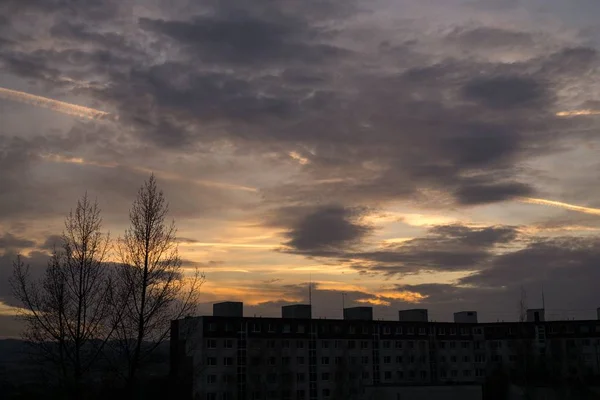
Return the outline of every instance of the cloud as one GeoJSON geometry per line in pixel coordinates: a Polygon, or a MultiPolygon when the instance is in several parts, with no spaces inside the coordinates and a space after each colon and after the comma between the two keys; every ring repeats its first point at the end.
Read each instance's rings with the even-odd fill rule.
{"type": "Polygon", "coordinates": [[[545,101],[549,98],[546,92],[546,87],[536,80],[530,77],[510,76],[497,76],[499,77],[477,78],[466,84],[463,89],[463,96],[468,100],[480,102],[489,108],[503,110],[518,108],[540,106],[540,101],[545,101]]]}
{"type": "Polygon", "coordinates": [[[455,29],[445,37],[450,43],[457,43],[466,48],[472,49],[473,48],[488,50],[490,48],[499,49],[532,46],[534,43],[533,38],[531,33],[511,30],[503,28],[484,26],[472,28],[459,27],[455,29]]]}
{"type": "Polygon", "coordinates": [[[11,250],[15,249],[16,250],[20,249],[33,247],[36,243],[32,241],[24,238],[17,237],[10,233],[6,233],[0,237],[0,249],[11,250]]]}
{"type": "MultiPolygon", "coordinates": [[[[348,248],[364,239],[373,229],[369,226],[359,221],[365,210],[346,208],[336,205],[319,207],[310,211],[296,221],[285,235],[289,240],[284,243],[291,251],[306,254],[318,254],[329,251],[348,248]]],[[[286,212],[284,209],[279,212],[286,212]]]]}

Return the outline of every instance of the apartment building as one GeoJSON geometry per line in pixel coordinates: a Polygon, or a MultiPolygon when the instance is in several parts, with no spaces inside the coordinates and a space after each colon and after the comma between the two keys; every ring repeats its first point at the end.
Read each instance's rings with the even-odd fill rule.
{"type": "Polygon", "coordinates": [[[476,311],[455,313],[455,323],[428,322],[427,310],[400,310],[398,321],[374,321],[371,307],[358,307],[344,309],[344,320],[312,319],[310,305],[287,306],[282,308],[282,318],[243,317],[243,303],[227,302],[214,305],[213,315],[172,321],[171,366],[173,374],[184,378],[183,394],[206,400],[287,399],[307,400],[364,398],[365,389],[379,386],[410,385],[471,384],[481,382],[495,369],[516,370],[527,360],[544,359],[544,365],[560,368],[560,374],[600,375],[600,321],[544,321],[544,310],[530,310],[527,321],[510,323],[478,323],[476,311]]]}

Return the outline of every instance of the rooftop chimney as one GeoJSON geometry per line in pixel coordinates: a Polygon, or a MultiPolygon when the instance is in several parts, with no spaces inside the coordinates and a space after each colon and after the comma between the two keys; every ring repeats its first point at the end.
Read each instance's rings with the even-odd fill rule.
{"type": "Polygon", "coordinates": [[[213,304],[213,316],[228,317],[243,317],[243,302],[222,302],[213,304]]]}
{"type": "Polygon", "coordinates": [[[282,306],[281,311],[282,309],[282,318],[303,319],[311,319],[312,315],[311,309],[311,305],[301,304],[293,305],[282,306]]]}
{"type": "Polygon", "coordinates": [[[428,309],[410,309],[406,310],[399,310],[399,321],[406,322],[428,322],[428,309]]]}
{"type": "Polygon", "coordinates": [[[457,323],[476,323],[478,322],[477,313],[476,311],[461,311],[463,312],[458,312],[454,313],[454,322],[457,323]]]}
{"type": "Polygon", "coordinates": [[[360,320],[369,321],[373,320],[373,307],[353,307],[351,308],[344,308],[344,320],[360,320]]]}
{"type": "Polygon", "coordinates": [[[528,309],[527,312],[527,322],[544,322],[545,320],[545,311],[542,307],[541,309],[528,309]]]}

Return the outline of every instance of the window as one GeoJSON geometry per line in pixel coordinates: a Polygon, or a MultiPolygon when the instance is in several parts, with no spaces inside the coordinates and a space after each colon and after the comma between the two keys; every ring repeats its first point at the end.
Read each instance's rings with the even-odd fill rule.
{"type": "Polygon", "coordinates": [[[482,328],[473,328],[473,333],[477,335],[479,335],[483,334],[482,328]]]}
{"type": "Polygon", "coordinates": [[[492,355],[492,361],[495,362],[500,363],[502,362],[502,358],[501,355],[492,355]]]}
{"type": "Polygon", "coordinates": [[[464,328],[460,328],[460,333],[462,336],[466,336],[470,333],[468,333],[468,329],[463,327],[464,328]]]}
{"type": "Polygon", "coordinates": [[[348,340],[348,348],[350,349],[354,349],[356,346],[356,344],[354,340],[350,340],[349,342],[348,340]]]}
{"type": "Polygon", "coordinates": [[[256,356],[251,358],[251,365],[256,366],[260,365],[261,363],[261,358],[256,356]]]}
{"type": "Polygon", "coordinates": [[[230,374],[223,376],[223,381],[227,384],[234,384],[235,382],[235,376],[230,374]]]}
{"type": "Polygon", "coordinates": [[[451,349],[457,348],[456,347],[456,342],[452,341],[448,343],[450,344],[449,345],[451,349]]]}
{"type": "Polygon", "coordinates": [[[207,348],[210,349],[216,349],[217,347],[217,340],[215,339],[208,339],[207,342],[207,348]]]}
{"type": "Polygon", "coordinates": [[[410,349],[414,349],[415,345],[414,347],[414,341],[408,341],[408,348],[410,349]]]}
{"type": "Polygon", "coordinates": [[[397,371],[396,376],[397,374],[397,378],[398,380],[402,380],[404,378],[404,374],[403,371],[397,371]]]}
{"type": "Polygon", "coordinates": [[[254,391],[253,393],[252,391],[251,399],[254,400],[261,400],[261,392],[259,391],[254,391]]]}
{"type": "Polygon", "coordinates": [[[458,371],[456,370],[452,370],[451,373],[451,377],[455,378],[456,377],[458,376],[458,371]]]}
{"type": "Polygon", "coordinates": [[[297,392],[296,396],[298,400],[304,400],[306,398],[305,391],[303,390],[297,390],[297,392]]]}
{"type": "Polygon", "coordinates": [[[409,355],[409,363],[413,364],[415,362],[415,358],[412,354],[410,357],[409,355]]]}
{"type": "Polygon", "coordinates": [[[470,358],[467,354],[467,356],[464,356],[463,359],[464,362],[470,362],[470,358]]]}
{"type": "Polygon", "coordinates": [[[329,347],[329,341],[325,340],[324,339],[321,343],[321,347],[324,349],[328,349],[329,347]]]}
{"type": "Polygon", "coordinates": [[[305,361],[304,357],[297,357],[297,364],[300,365],[304,365],[305,361]]]}
{"type": "Polygon", "coordinates": [[[450,335],[456,335],[456,328],[450,328],[450,335]]]}
{"type": "Polygon", "coordinates": [[[269,324],[268,327],[268,332],[270,333],[274,333],[275,331],[275,325],[273,324],[269,324]]]}
{"type": "Polygon", "coordinates": [[[420,373],[421,379],[427,379],[427,371],[421,371],[420,373]]]}
{"type": "Polygon", "coordinates": [[[402,349],[402,341],[398,340],[396,340],[395,343],[395,348],[398,349],[402,349]]]}
{"type": "Polygon", "coordinates": [[[445,344],[447,343],[443,342],[440,342],[439,344],[439,348],[441,349],[445,349],[445,344]]]}
{"type": "Polygon", "coordinates": [[[440,377],[442,378],[446,378],[447,374],[446,370],[445,369],[441,369],[440,372],[440,377]]]}
{"type": "Polygon", "coordinates": [[[303,349],[304,347],[304,342],[300,340],[299,339],[296,343],[296,347],[299,349],[303,349]]]}
{"type": "Polygon", "coordinates": [[[384,326],[383,330],[383,334],[386,335],[392,334],[391,333],[391,328],[388,326],[384,326]]]}
{"type": "Polygon", "coordinates": [[[470,346],[469,347],[470,343],[468,342],[464,342],[464,340],[461,344],[461,347],[464,349],[468,349],[470,346]]]}
{"type": "Polygon", "coordinates": [[[452,356],[451,355],[450,360],[452,363],[456,363],[457,362],[457,358],[456,356],[452,356]]]}
{"type": "Polygon", "coordinates": [[[330,395],[330,389],[326,388],[325,387],[322,391],[323,397],[324,397],[328,398],[330,395]]]}
{"type": "Polygon", "coordinates": [[[226,323],[225,326],[225,330],[226,332],[230,332],[233,331],[233,328],[231,324],[230,323],[226,323]]]}
{"type": "Polygon", "coordinates": [[[215,357],[207,357],[207,365],[210,366],[216,366],[217,364],[217,358],[215,357]]]}
{"type": "Polygon", "coordinates": [[[225,343],[225,348],[230,349],[234,348],[233,347],[233,340],[231,339],[226,339],[224,343],[225,343]]]}
{"type": "Polygon", "coordinates": [[[284,324],[283,329],[283,333],[289,333],[291,332],[291,328],[290,324],[284,324]]]}
{"type": "Polygon", "coordinates": [[[384,364],[390,364],[391,362],[391,357],[389,356],[384,356],[383,361],[384,364]]]}
{"type": "Polygon", "coordinates": [[[269,383],[273,383],[277,382],[277,374],[273,373],[271,373],[267,375],[267,382],[269,383]]]}
{"type": "Polygon", "coordinates": [[[423,355],[419,356],[419,361],[422,363],[426,363],[427,361],[427,357],[426,355],[423,355]]]}
{"type": "Polygon", "coordinates": [[[277,361],[276,363],[276,357],[269,357],[268,362],[269,365],[272,366],[276,365],[277,361]]]}
{"type": "Polygon", "coordinates": [[[324,333],[328,333],[329,331],[329,327],[326,325],[322,325],[321,328],[321,332],[324,333]]]}
{"type": "Polygon", "coordinates": [[[590,340],[588,339],[583,339],[581,343],[582,343],[583,346],[590,346],[590,340]]]}
{"type": "Polygon", "coordinates": [[[476,377],[481,377],[485,376],[485,371],[482,369],[476,369],[475,372],[476,377]]]}
{"type": "Polygon", "coordinates": [[[297,372],[296,377],[297,382],[304,382],[305,380],[305,374],[303,373],[298,373],[297,372]]]}
{"type": "Polygon", "coordinates": [[[305,329],[304,325],[301,324],[297,326],[297,332],[300,333],[305,333],[305,329]]]}
{"type": "Polygon", "coordinates": [[[478,363],[484,363],[485,361],[485,355],[476,355],[475,358],[475,362],[478,363]]]}
{"type": "Polygon", "coordinates": [[[287,366],[291,364],[291,358],[289,357],[283,357],[282,360],[282,365],[283,365],[287,366]]]}
{"type": "Polygon", "coordinates": [[[342,364],[342,357],[336,356],[338,357],[335,357],[334,361],[335,365],[339,365],[342,364]]]}
{"type": "Polygon", "coordinates": [[[438,329],[438,335],[443,336],[441,335],[445,335],[445,328],[441,327],[439,328],[438,329]]]}
{"type": "Polygon", "coordinates": [[[209,326],[209,330],[210,332],[214,332],[217,331],[217,324],[215,323],[210,323],[209,326]]]}
{"type": "Polygon", "coordinates": [[[384,374],[384,380],[388,381],[392,379],[392,372],[390,371],[385,371],[384,374]]]}
{"type": "Polygon", "coordinates": [[[329,365],[329,357],[322,357],[321,360],[321,364],[324,365],[329,365]]]}
{"type": "Polygon", "coordinates": [[[440,355],[440,362],[446,362],[446,357],[442,355],[441,357],[440,355]]]}
{"type": "Polygon", "coordinates": [[[225,357],[224,360],[224,365],[227,366],[232,366],[233,364],[233,358],[231,357],[225,357]]]}
{"type": "Polygon", "coordinates": [[[215,384],[217,380],[217,377],[218,376],[210,374],[212,375],[207,375],[207,383],[210,384],[215,384]]]}
{"type": "Polygon", "coordinates": [[[326,372],[323,372],[321,375],[321,380],[325,381],[329,381],[330,379],[330,374],[326,372]]]}
{"type": "Polygon", "coordinates": [[[355,334],[356,332],[356,327],[354,326],[349,326],[349,333],[351,334],[355,334]]]}
{"type": "Polygon", "coordinates": [[[396,362],[397,364],[401,364],[403,361],[403,360],[402,356],[396,356],[396,362]]]}
{"type": "Polygon", "coordinates": [[[369,375],[370,375],[368,371],[363,371],[362,374],[362,378],[365,379],[369,379],[369,375]]]}
{"type": "Polygon", "coordinates": [[[422,327],[420,327],[418,331],[419,335],[426,335],[426,328],[422,327]]]}
{"type": "Polygon", "coordinates": [[[362,333],[364,334],[368,334],[369,332],[369,328],[367,326],[363,326],[362,329],[362,333]]]}
{"type": "Polygon", "coordinates": [[[361,349],[367,349],[369,348],[369,344],[368,341],[361,341],[361,349]]]}
{"type": "Polygon", "coordinates": [[[364,364],[368,364],[369,362],[369,357],[367,356],[362,356],[361,359],[361,363],[364,364]]]}
{"type": "Polygon", "coordinates": [[[389,340],[385,340],[384,342],[383,340],[383,348],[386,349],[390,349],[391,345],[391,344],[389,340]]]}
{"type": "Polygon", "coordinates": [[[270,348],[274,348],[276,347],[276,343],[275,340],[268,340],[267,343],[267,347],[270,348]]]}
{"type": "Polygon", "coordinates": [[[463,376],[466,377],[470,377],[471,375],[471,370],[464,370],[463,372],[463,376]]]}
{"type": "Polygon", "coordinates": [[[412,327],[408,327],[407,332],[408,335],[414,335],[414,328],[412,327]]]}
{"type": "Polygon", "coordinates": [[[282,342],[282,347],[285,348],[290,348],[290,342],[289,340],[285,340],[283,341],[282,342]]]}
{"type": "Polygon", "coordinates": [[[411,370],[410,372],[409,370],[409,379],[415,379],[416,375],[416,372],[411,370]]]}
{"type": "Polygon", "coordinates": [[[357,357],[350,357],[350,362],[352,365],[356,365],[357,363],[357,357]]]}
{"type": "Polygon", "coordinates": [[[395,330],[395,332],[397,335],[401,335],[403,331],[401,326],[397,326],[395,330]]]}
{"type": "Polygon", "coordinates": [[[261,329],[260,324],[254,323],[252,325],[252,332],[261,332],[261,329]]]}
{"type": "Polygon", "coordinates": [[[217,400],[217,394],[215,393],[207,393],[206,395],[206,399],[209,400],[217,400]]]}

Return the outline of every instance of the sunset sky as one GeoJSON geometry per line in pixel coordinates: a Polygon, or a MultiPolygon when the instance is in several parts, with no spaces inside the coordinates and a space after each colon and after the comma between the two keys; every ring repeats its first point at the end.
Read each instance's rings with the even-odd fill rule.
{"type": "Polygon", "coordinates": [[[313,316],[341,318],[342,293],[346,293],[346,305],[374,305],[376,318],[397,319],[398,308],[429,308],[431,320],[450,321],[454,311],[477,310],[482,321],[515,320],[521,288],[526,290],[529,307],[540,307],[543,288],[548,318],[595,318],[600,302],[600,56],[599,0],[134,0],[4,0],[0,2],[0,337],[18,335],[8,281],[16,254],[22,253],[39,276],[62,228],[62,220],[86,189],[102,208],[105,230],[118,238],[127,226],[128,210],[138,188],[153,171],[165,193],[178,228],[180,252],[186,268],[198,267],[207,274],[199,313],[210,313],[212,302],[223,300],[245,301],[245,315],[280,316],[280,305],[308,301],[308,282],[313,281],[313,316]]]}

